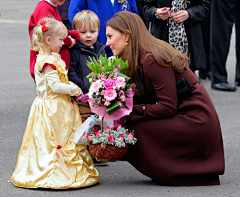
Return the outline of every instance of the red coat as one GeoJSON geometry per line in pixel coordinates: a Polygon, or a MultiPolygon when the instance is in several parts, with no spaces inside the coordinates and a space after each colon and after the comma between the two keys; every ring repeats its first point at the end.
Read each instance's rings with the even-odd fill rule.
{"type": "MultiPolygon", "coordinates": [[[[58,11],[57,7],[50,5],[48,2],[44,1],[39,1],[34,11],[30,17],[28,29],[29,31],[30,40],[31,38],[32,31],[35,26],[37,26],[38,21],[44,17],[52,17],[59,21],[62,21],[58,11]]],[[[67,69],[69,68],[70,62],[70,56],[68,48],[71,44],[71,39],[67,37],[64,40],[64,44],[60,52],[61,58],[65,61],[67,69]]],[[[36,62],[36,55],[39,53],[32,50],[30,50],[30,73],[33,78],[34,79],[35,79],[34,74],[34,66],[36,62]]],[[[77,40],[79,40],[79,34],[76,34],[76,31],[68,31],[71,36],[77,40]]]]}
{"type": "Polygon", "coordinates": [[[192,71],[188,69],[181,74],[176,74],[171,67],[163,67],[158,64],[151,53],[141,54],[140,62],[143,66],[144,76],[144,95],[134,98],[134,105],[132,113],[130,115],[131,120],[127,121],[127,127],[134,130],[138,140],[135,146],[129,146],[126,158],[134,167],[142,173],[163,185],[209,185],[220,184],[219,179],[219,175],[224,173],[224,156],[222,136],[218,116],[207,92],[192,71]],[[194,93],[180,103],[178,103],[176,87],[176,80],[185,78],[194,89],[194,93]],[[140,104],[145,104],[146,109],[145,112],[140,104]]]}

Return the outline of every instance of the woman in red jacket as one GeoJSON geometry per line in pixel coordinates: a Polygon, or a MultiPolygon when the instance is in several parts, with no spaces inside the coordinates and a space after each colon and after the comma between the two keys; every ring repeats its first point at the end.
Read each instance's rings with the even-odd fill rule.
{"type": "Polygon", "coordinates": [[[133,111],[127,119],[126,125],[130,129],[134,129],[136,137],[139,141],[133,146],[129,146],[125,159],[132,164],[137,170],[161,184],[166,185],[215,185],[220,184],[219,175],[224,174],[224,154],[222,137],[219,119],[212,102],[206,90],[203,85],[189,68],[189,58],[175,49],[167,43],[154,37],[149,33],[140,17],[133,13],[124,11],[116,14],[108,21],[106,30],[107,40],[107,44],[112,50],[114,56],[118,56],[129,62],[129,66],[125,74],[130,77],[136,84],[136,92],[134,98],[134,102],[133,111]]]}

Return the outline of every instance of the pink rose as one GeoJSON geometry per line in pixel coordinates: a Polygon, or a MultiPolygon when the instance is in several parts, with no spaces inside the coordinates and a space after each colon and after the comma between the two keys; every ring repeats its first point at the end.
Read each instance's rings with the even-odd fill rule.
{"type": "Polygon", "coordinates": [[[95,135],[98,137],[102,136],[101,135],[98,131],[94,133],[96,134],[95,135]]]}
{"type": "Polygon", "coordinates": [[[91,136],[88,134],[87,133],[86,138],[89,140],[91,140],[91,136]]]}
{"type": "Polygon", "coordinates": [[[115,140],[113,136],[109,136],[108,139],[110,142],[114,142],[114,140],[115,140]]]}
{"type": "Polygon", "coordinates": [[[108,89],[112,89],[113,87],[116,83],[116,81],[111,79],[108,79],[104,81],[103,85],[108,91],[108,89]]]}
{"type": "Polygon", "coordinates": [[[110,131],[110,127],[108,125],[105,130],[107,131],[105,132],[109,132],[110,131]]]}
{"type": "Polygon", "coordinates": [[[132,133],[130,133],[127,138],[132,138],[130,139],[134,138],[134,135],[132,133]]]}
{"type": "Polygon", "coordinates": [[[123,125],[119,124],[118,125],[116,130],[118,131],[122,126],[123,125]]]}
{"type": "Polygon", "coordinates": [[[123,134],[120,134],[119,137],[119,139],[123,140],[124,138],[123,134]]]}

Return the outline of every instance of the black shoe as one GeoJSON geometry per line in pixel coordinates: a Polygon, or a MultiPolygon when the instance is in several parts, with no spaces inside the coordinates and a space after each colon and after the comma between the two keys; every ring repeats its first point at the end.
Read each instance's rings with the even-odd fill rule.
{"type": "Polygon", "coordinates": [[[97,160],[96,158],[92,156],[92,161],[93,159],[94,166],[108,166],[108,162],[106,161],[97,160]]]}
{"type": "Polygon", "coordinates": [[[208,71],[208,72],[200,70],[199,73],[199,77],[200,79],[204,79],[204,80],[208,78],[210,81],[211,79],[211,71],[208,71]]]}
{"type": "Polygon", "coordinates": [[[223,91],[235,91],[236,90],[236,86],[228,83],[226,82],[220,82],[222,83],[217,83],[212,85],[212,89],[223,91]]]}
{"type": "Polygon", "coordinates": [[[240,86],[240,82],[238,81],[236,82],[235,83],[236,86],[240,86]]]}

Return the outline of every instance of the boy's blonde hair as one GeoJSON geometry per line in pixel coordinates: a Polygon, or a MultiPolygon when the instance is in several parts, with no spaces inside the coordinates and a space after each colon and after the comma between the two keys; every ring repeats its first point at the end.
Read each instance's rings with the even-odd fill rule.
{"type": "Polygon", "coordinates": [[[74,30],[78,26],[79,28],[84,27],[84,29],[89,29],[98,27],[96,28],[100,29],[100,21],[97,15],[93,12],[89,10],[82,10],[82,11],[77,13],[73,19],[72,23],[74,30]]]}
{"type": "Polygon", "coordinates": [[[54,38],[55,36],[59,36],[63,38],[65,38],[67,35],[68,34],[67,29],[63,23],[53,18],[49,18],[45,17],[47,18],[41,18],[43,19],[39,20],[38,25],[33,29],[31,39],[32,47],[34,51],[40,51],[40,50],[44,51],[44,38],[46,38],[48,36],[54,38]],[[43,22],[43,21],[45,21],[45,24],[43,25],[39,24],[43,22]],[[65,31],[60,31],[63,30],[65,31]]]}

